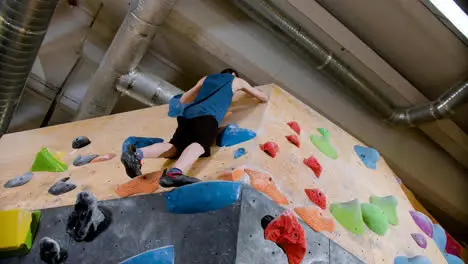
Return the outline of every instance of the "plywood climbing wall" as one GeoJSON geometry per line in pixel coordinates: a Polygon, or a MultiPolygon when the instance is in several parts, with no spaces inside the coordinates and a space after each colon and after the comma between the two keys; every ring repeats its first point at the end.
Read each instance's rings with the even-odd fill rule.
{"type": "MultiPolygon", "coordinates": [[[[393,173],[382,158],[378,161],[376,170],[368,169],[354,152],[353,145],[364,145],[340,128],[275,85],[267,85],[260,88],[269,94],[269,102],[261,105],[254,99],[242,94],[237,95],[231,108],[232,114],[224,120],[223,125],[235,123],[244,128],[248,128],[258,132],[256,139],[228,148],[213,147],[212,157],[202,159],[197,162],[189,174],[207,181],[216,179],[218,172],[241,165],[270,172],[275,183],[290,202],[283,206],[289,209],[301,206],[314,206],[304,193],[305,188],[318,188],[324,192],[328,200],[328,206],[332,203],[346,202],[357,198],[362,202],[368,202],[370,195],[384,196],[393,195],[398,199],[398,215],[400,222],[398,226],[391,226],[386,236],[379,236],[366,229],[364,235],[358,236],[350,233],[337,223],[335,231],[331,233],[324,231],[324,234],[367,263],[392,263],[395,256],[400,255],[407,256],[424,255],[431,259],[433,263],[445,263],[444,258],[430,238],[427,249],[421,249],[413,241],[410,234],[421,232],[411,218],[408,212],[412,207],[397,182],[393,173]],[[310,134],[318,134],[317,128],[327,128],[331,135],[331,141],[338,153],[338,159],[331,159],[320,152],[309,140],[310,134]],[[298,121],[302,129],[300,137],[301,147],[297,148],[286,140],[286,136],[294,133],[286,123],[292,120],[298,121]],[[323,168],[322,176],[318,179],[311,170],[303,164],[303,159],[312,155],[317,158],[323,168]],[[258,145],[267,141],[275,141],[279,146],[279,152],[275,158],[270,157],[260,150],[258,145]],[[238,159],[233,159],[233,150],[243,146],[248,154],[238,159]]],[[[176,127],[176,120],[167,116],[167,105],[152,108],[35,130],[5,135],[0,141],[0,210],[19,207],[25,209],[38,209],[73,204],[77,193],[83,190],[90,190],[99,200],[118,198],[114,191],[119,184],[129,181],[119,160],[122,141],[129,136],[161,137],[168,141],[176,127]],[[29,170],[36,154],[43,147],[64,153],[64,161],[70,165],[68,171],[62,173],[36,172],[31,181],[23,186],[7,189],[2,186],[8,180],[29,170]],[[97,154],[104,154],[109,152],[116,153],[117,157],[110,161],[75,167],[70,164],[76,155],[97,154]],[[54,182],[62,177],[67,177],[78,186],[75,190],[60,196],[52,196],[46,191],[54,182]],[[87,135],[93,142],[88,146],[73,153],[71,146],[73,137],[87,135]]],[[[171,161],[160,159],[144,160],[143,169],[144,173],[160,170],[164,167],[170,166],[171,161]]],[[[332,217],[328,209],[323,212],[328,217],[332,217]]],[[[159,187],[158,192],[168,190],[159,187]]],[[[248,181],[248,176],[241,179],[248,181]]]]}

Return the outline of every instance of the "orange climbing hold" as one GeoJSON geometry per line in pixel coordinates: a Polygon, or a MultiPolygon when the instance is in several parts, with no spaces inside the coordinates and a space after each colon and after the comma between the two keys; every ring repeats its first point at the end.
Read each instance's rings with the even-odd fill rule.
{"type": "Polygon", "coordinates": [[[159,188],[159,179],[161,176],[161,171],[158,171],[138,176],[127,182],[118,186],[115,191],[118,196],[122,197],[126,197],[137,194],[151,194],[159,188]]]}
{"type": "Polygon", "coordinates": [[[268,141],[270,142],[267,142],[262,145],[260,145],[260,149],[266,153],[270,156],[274,158],[279,150],[279,146],[274,142],[268,141]]]}
{"type": "Polygon", "coordinates": [[[292,122],[288,122],[287,125],[299,135],[300,135],[301,130],[299,124],[295,121],[290,121],[292,122]]]}
{"type": "Polygon", "coordinates": [[[326,208],[326,198],[325,194],[318,189],[314,188],[316,189],[305,189],[305,192],[309,199],[318,206],[322,209],[325,210],[326,208]]]}
{"type": "Polygon", "coordinates": [[[218,180],[233,181],[233,182],[238,181],[239,181],[244,173],[244,167],[242,166],[232,170],[225,170],[219,173],[217,177],[218,180]]]}
{"type": "Polygon", "coordinates": [[[297,146],[298,147],[300,147],[300,143],[299,138],[295,135],[288,135],[290,136],[286,136],[287,140],[291,143],[297,146]]]}
{"type": "Polygon", "coordinates": [[[312,169],[315,174],[317,178],[321,178],[320,177],[322,171],[322,167],[318,161],[315,157],[312,156],[304,160],[304,164],[307,166],[311,169],[312,169]]]}
{"type": "Polygon", "coordinates": [[[264,235],[265,239],[275,242],[279,247],[281,247],[287,256],[289,264],[300,264],[304,257],[306,252],[306,240],[305,233],[301,225],[298,221],[294,214],[290,211],[286,211],[278,217],[272,220],[266,227],[264,231],[264,235]]]}
{"type": "Polygon", "coordinates": [[[92,162],[89,163],[94,163],[106,161],[110,160],[116,156],[116,154],[112,153],[107,153],[109,154],[101,155],[97,157],[90,161],[92,162]]]}
{"type": "Polygon", "coordinates": [[[325,217],[320,209],[311,207],[296,207],[298,208],[294,208],[294,210],[304,222],[314,230],[314,231],[319,232],[324,231],[333,232],[335,227],[335,225],[333,219],[325,217]]]}
{"type": "Polygon", "coordinates": [[[249,169],[244,169],[250,178],[250,182],[252,186],[258,191],[263,193],[269,197],[274,201],[279,204],[285,204],[283,205],[290,204],[288,200],[277,188],[271,176],[261,172],[249,169]]]}

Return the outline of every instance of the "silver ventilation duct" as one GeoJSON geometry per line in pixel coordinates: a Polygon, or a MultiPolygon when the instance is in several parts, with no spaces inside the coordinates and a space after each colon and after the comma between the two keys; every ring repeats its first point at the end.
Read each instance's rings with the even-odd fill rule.
{"type": "Polygon", "coordinates": [[[136,67],[147,50],[160,25],[165,21],[177,0],[134,0],[124,20],[105,55],[99,67],[95,73],[87,92],[80,106],[76,119],[81,120],[110,114],[119,96],[116,86],[118,78],[133,71],[136,67]]]}
{"type": "Polygon", "coordinates": [[[162,79],[157,76],[146,73],[146,74],[136,71],[135,71],[128,74],[121,76],[118,81],[117,88],[118,91],[136,100],[149,106],[154,106],[168,103],[173,96],[183,93],[183,91],[162,79]]]}
{"type": "Polygon", "coordinates": [[[281,39],[288,38],[309,54],[315,61],[316,69],[330,75],[340,81],[344,87],[351,89],[355,93],[368,105],[377,111],[390,123],[401,125],[415,125],[448,117],[453,114],[455,108],[467,102],[468,100],[468,83],[464,82],[460,83],[445,93],[436,100],[429,103],[411,107],[404,109],[396,109],[389,100],[379,93],[378,89],[374,87],[361,76],[354,72],[345,64],[333,56],[332,52],[327,50],[316,40],[299,26],[293,22],[266,0],[232,0],[235,4],[247,14],[259,23],[278,34],[281,39]]]}
{"type": "Polygon", "coordinates": [[[49,23],[57,4],[57,0],[2,0],[0,3],[0,136],[6,133],[14,112],[23,92],[25,84],[47,30],[49,23]]]}

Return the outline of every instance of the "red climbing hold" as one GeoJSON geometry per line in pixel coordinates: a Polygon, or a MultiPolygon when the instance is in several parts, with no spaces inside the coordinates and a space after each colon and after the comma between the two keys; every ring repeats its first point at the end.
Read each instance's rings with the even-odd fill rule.
{"type": "Polygon", "coordinates": [[[309,199],[314,203],[324,210],[326,209],[326,198],[325,194],[318,189],[305,189],[305,192],[309,199]]]}
{"type": "Polygon", "coordinates": [[[315,157],[312,156],[304,160],[304,164],[307,166],[311,169],[312,169],[315,174],[317,178],[321,178],[320,177],[322,171],[322,167],[318,161],[315,157]]]}
{"type": "Polygon", "coordinates": [[[461,257],[461,245],[447,232],[446,231],[447,242],[445,250],[447,251],[447,253],[460,257],[461,257]]]}
{"type": "Polygon", "coordinates": [[[300,147],[300,143],[299,138],[295,135],[288,135],[290,136],[286,136],[287,140],[291,143],[297,146],[298,147],[300,147]]]}
{"type": "Polygon", "coordinates": [[[288,258],[288,264],[300,264],[305,255],[306,251],[306,244],[305,233],[301,225],[297,220],[294,214],[290,211],[286,211],[278,217],[271,221],[265,229],[264,234],[265,239],[275,242],[278,246],[282,248],[288,258]]]}
{"type": "Polygon", "coordinates": [[[266,153],[270,156],[274,158],[279,150],[279,149],[278,145],[274,142],[267,142],[262,145],[260,145],[260,149],[266,153]]]}
{"type": "Polygon", "coordinates": [[[300,135],[301,130],[299,124],[295,121],[290,121],[292,122],[288,122],[287,125],[299,135],[300,135]]]}

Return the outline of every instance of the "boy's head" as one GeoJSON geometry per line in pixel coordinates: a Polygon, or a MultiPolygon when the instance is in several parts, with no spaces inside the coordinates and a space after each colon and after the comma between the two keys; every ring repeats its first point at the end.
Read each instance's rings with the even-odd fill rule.
{"type": "Polygon", "coordinates": [[[221,74],[231,74],[236,77],[239,77],[239,75],[237,71],[233,69],[229,68],[223,70],[222,69],[221,74]]]}

